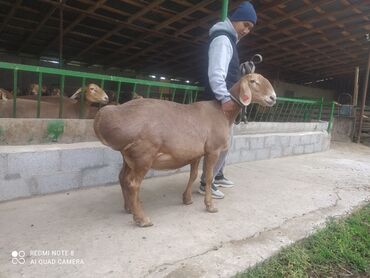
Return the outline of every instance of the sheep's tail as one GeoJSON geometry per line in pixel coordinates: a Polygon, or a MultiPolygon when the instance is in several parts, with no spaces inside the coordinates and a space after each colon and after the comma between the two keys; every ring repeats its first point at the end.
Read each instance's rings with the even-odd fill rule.
{"type": "Polygon", "coordinates": [[[101,110],[99,110],[96,115],[94,121],[94,130],[97,137],[104,145],[110,146],[108,142],[105,140],[100,130],[101,118],[102,120],[101,114],[101,110]]]}

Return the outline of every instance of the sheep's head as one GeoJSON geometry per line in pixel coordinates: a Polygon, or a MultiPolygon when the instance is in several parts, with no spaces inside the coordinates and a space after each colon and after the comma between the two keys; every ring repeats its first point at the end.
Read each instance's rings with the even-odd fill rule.
{"type": "Polygon", "coordinates": [[[7,91],[4,89],[0,88],[0,99],[6,101],[11,97],[11,94],[7,91]]]}
{"type": "Polygon", "coordinates": [[[247,106],[251,103],[257,103],[263,106],[267,106],[272,107],[276,102],[276,95],[274,90],[270,82],[260,74],[252,73],[243,76],[237,84],[235,89],[239,91],[239,98],[240,102],[247,106]]]}
{"type": "MultiPolygon", "coordinates": [[[[92,103],[108,104],[109,99],[107,95],[104,90],[99,87],[98,85],[92,83],[87,86],[87,87],[83,89],[85,94],[86,100],[92,103]]],[[[77,98],[81,93],[82,89],[81,87],[80,89],[75,92],[70,98],[73,99],[77,98]]]]}
{"type": "Polygon", "coordinates": [[[51,95],[54,96],[60,96],[61,94],[61,92],[59,88],[53,88],[51,92],[51,95]]]}
{"type": "MultiPolygon", "coordinates": [[[[39,85],[35,83],[31,84],[30,83],[29,90],[31,95],[38,95],[39,89],[39,85]]],[[[42,85],[41,88],[41,95],[43,95],[47,94],[47,87],[46,85],[42,85]]]]}
{"type": "Polygon", "coordinates": [[[32,95],[36,95],[38,94],[39,86],[38,84],[30,84],[30,94],[32,95]]]}

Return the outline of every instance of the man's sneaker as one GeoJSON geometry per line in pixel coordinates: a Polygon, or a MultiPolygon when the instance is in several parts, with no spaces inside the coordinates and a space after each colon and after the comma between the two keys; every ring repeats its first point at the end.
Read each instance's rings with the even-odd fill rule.
{"type": "MultiPolygon", "coordinates": [[[[224,198],[224,194],[219,190],[217,188],[213,183],[211,186],[211,188],[212,198],[216,199],[220,199],[224,198]]],[[[205,184],[201,182],[200,186],[198,190],[199,193],[203,195],[205,195],[205,184]]]]}
{"type": "Polygon", "coordinates": [[[216,176],[214,180],[214,183],[216,187],[219,187],[230,188],[234,186],[234,183],[222,175],[223,176],[216,176]]]}

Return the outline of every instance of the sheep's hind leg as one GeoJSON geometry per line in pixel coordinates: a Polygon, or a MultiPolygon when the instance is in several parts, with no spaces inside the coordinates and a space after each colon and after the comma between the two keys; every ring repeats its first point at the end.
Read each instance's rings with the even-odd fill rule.
{"type": "Polygon", "coordinates": [[[126,178],[127,174],[127,167],[128,167],[125,163],[125,161],[123,161],[123,165],[120,173],[119,176],[120,183],[123,195],[124,201],[124,208],[127,213],[132,213],[131,206],[129,202],[128,196],[127,187],[128,182],[126,178]]]}
{"type": "Polygon", "coordinates": [[[186,188],[183,194],[183,202],[185,205],[189,205],[193,203],[192,198],[192,186],[194,182],[197,177],[198,173],[198,168],[200,160],[201,159],[197,159],[197,160],[191,163],[191,168],[189,180],[186,188]]]}
{"type": "Polygon", "coordinates": [[[142,208],[139,197],[139,192],[141,183],[145,175],[148,170],[142,170],[136,171],[128,167],[127,166],[126,177],[128,182],[126,187],[127,191],[127,195],[129,202],[132,214],[133,214],[133,218],[136,224],[141,227],[147,227],[153,225],[149,218],[145,216],[145,214],[142,208]]]}

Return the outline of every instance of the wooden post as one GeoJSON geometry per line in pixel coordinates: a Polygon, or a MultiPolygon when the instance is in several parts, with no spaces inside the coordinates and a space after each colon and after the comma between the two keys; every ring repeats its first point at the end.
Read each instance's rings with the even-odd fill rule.
{"type": "Polygon", "coordinates": [[[368,85],[369,74],[370,66],[370,47],[369,50],[367,66],[364,83],[364,87],[362,100],[361,107],[360,118],[358,134],[357,139],[357,143],[360,143],[361,134],[363,125],[363,119],[366,101],[368,85]]]}
{"type": "Polygon", "coordinates": [[[353,100],[353,106],[357,106],[358,104],[358,93],[359,85],[358,87],[359,77],[359,67],[358,65],[355,69],[355,76],[354,83],[353,100]]]}

